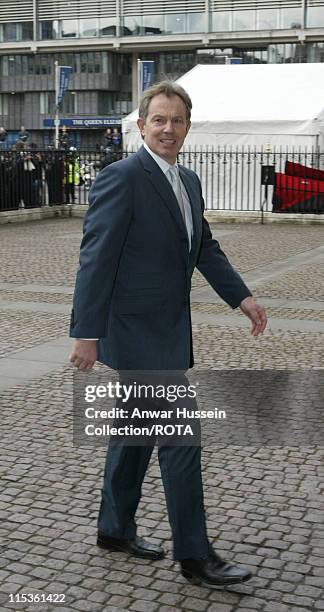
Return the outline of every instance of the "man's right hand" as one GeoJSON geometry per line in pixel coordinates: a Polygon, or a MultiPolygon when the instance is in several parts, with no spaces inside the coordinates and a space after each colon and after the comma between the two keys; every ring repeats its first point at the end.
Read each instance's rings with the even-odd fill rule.
{"type": "Polygon", "coordinates": [[[72,364],[77,368],[82,371],[91,370],[94,364],[97,359],[97,340],[82,340],[78,339],[74,341],[74,342],[71,354],[69,355],[69,359],[72,364]]]}

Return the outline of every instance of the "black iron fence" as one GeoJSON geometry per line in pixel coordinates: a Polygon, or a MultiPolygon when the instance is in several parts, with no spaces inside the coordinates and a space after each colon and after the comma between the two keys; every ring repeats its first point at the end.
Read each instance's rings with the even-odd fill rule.
{"type": "MultiPolygon", "coordinates": [[[[285,150],[261,151],[254,149],[216,148],[192,149],[183,149],[179,156],[179,162],[197,173],[201,181],[207,210],[230,211],[309,212],[324,213],[324,154],[317,150],[285,150]]],[[[133,151],[112,152],[93,150],[67,151],[45,150],[25,151],[0,151],[0,211],[66,204],[87,204],[89,190],[99,171],[106,166],[133,153],[133,151]]]]}

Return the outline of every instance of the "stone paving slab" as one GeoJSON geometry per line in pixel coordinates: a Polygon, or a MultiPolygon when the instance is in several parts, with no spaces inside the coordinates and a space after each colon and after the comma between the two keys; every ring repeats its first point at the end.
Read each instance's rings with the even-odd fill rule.
{"type": "MultiPolygon", "coordinates": [[[[324,321],[324,302],[318,302],[306,303],[301,301],[300,308],[298,304],[294,307],[292,301],[289,308],[286,304],[275,306],[272,305],[272,300],[266,299],[268,300],[262,299],[261,302],[266,309],[270,327],[274,321],[276,325],[281,318],[290,319],[299,319],[301,325],[300,329],[303,330],[303,324],[304,320],[317,321],[324,321]]],[[[195,302],[191,304],[191,309],[193,313],[206,313],[216,315],[222,314],[229,315],[233,315],[233,314],[241,316],[240,309],[232,310],[220,303],[195,302]]],[[[217,324],[217,319],[215,319],[215,324],[217,324]]],[[[282,303],[279,299],[278,302],[282,303]]]]}
{"type": "Polygon", "coordinates": [[[298,330],[268,330],[260,338],[256,339],[249,335],[246,325],[231,327],[229,318],[224,320],[224,326],[216,327],[212,324],[202,323],[198,325],[194,324],[193,329],[195,341],[195,363],[199,368],[222,369],[277,369],[281,370],[290,369],[294,370],[324,367],[324,335],[317,332],[306,332],[298,330]],[[225,325],[227,319],[229,324],[225,325]]]}
{"type": "MultiPolygon", "coordinates": [[[[22,351],[18,351],[17,353],[11,353],[10,360],[16,360],[20,361],[24,360],[34,362],[38,362],[47,363],[55,365],[62,365],[62,361],[65,362],[67,361],[66,345],[54,345],[50,342],[22,351]]],[[[72,343],[70,340],[70,346],[72,343]]]]}
{"type": "Polygon", "coordinates": [[[26,349],[45,342],[56,339],[64,334],[67,334],[70,316],[66,314],[52,313],[45,313],[37,311],[30,312],[17,309],[0,309],[0,357],[4,357],[9,355],[19,349],[26,349]]]}
{"type": "Polygon", "coordinates": [[[35,292],[51,294],[55,294],[56,297],[59,294],[73,294],[74,288],[73,286],[64,286],[60,287],[60,286],[32,283],[22,284],[18,282],[0,282],[0,291],[11,291],[13,290],[17,292],[35,292]]]}
{"type": "MultiPolygon", "coordinates": [[[[1,434],[0,475],[3,486],[0,496],[0,611],[12,610],[113,611],[127,610],[167,612],[202,610],[209,612],[316,612],[324,608],[324,531],[323,526],[324,446],[265,447],[227,446],[203,449],[203,467],[209,535],[223,557],[249,566],[255,575],[249,583],[226,590],[192,586],[184,580],[172,558],[172,545],[157,457],[155,452],[143,486],[143,494],[138,512],[139,532],[153,541],[162,542],[167,554],[164,560],[154,563],[100,550],[95,545],[96,527],[105,452],[104,448],[72,446],[72,367],[66,363],[71,341],[66,337],[69,317],[66,311],[51,312],[51,306],[68,307],[74,279],[82,221],[77,219],[59,219],[32,223],[28,226],[1,227],[0,251],[6,263],[1,274],[0,362],[6,383],[1,393],[1,434]],[[61,604],[9,604],[8,593],[65,593],[66,601],[61,604]]],[[[238,269],[249,271],[249,278],[257,280],[256,292],[264,291],[271,316],[270,330],[257,340],[249,336],[249,322],[214,299],[208,302],[205,279],[195,273],[194,336],[196,368],[216,369],[311,369],[324,367],[321,283],[323,279],[320,264],[312,264],[311,253],[322,253],[322,228],[311,226],[220,226],[214,226],[214,233],[238,269]],[[266,267],[277,276],[259,284],[266,267]]]]}
{"type": "Polygon", "coordinates": [[[57,346],[65,347],[66,350],[69,350],[72,344],[73,340],[74,339],[69,338],[68,335],[65,335],[52,340],[51,339],[50,345],[54,347],[57,346]]]}
{"type": "MultiPolygon", "coordinates": [[[[260,302],[261,301],[264,306],[268,308],[273,308],[274,312],[274,315],[279,311],[283,309],[287,309],[295,311],[303,310],[304,312],[308,310],[317,311],[324,311],[324,301],[291,299],[284,297],[280,298],[259,296],[257,290],[254,294],[260,302]]],[[[199,291],[192,290],[191,295],[191,304],[194,309],[196,304],[200,307],[217,304],[218,311],[222,308],[224,312],[233,312],[231,308],[227,306],[212,289],[211,292],[205,287],[199,291]]]]}
{"type": "Polygon", "coordinates": [[[257,288],[258,294],[263,296],[296,298],[298,299],[324,301],[324,263],[312,265],[302,266],[297,270],[292,271],[288,274],[284,274],[268,283],[260,284],[257,288]]]}
{"type": "MultiPolygon", "coordinates": [[[[294,227],[285,225],[278,226],[260,225],[246,225],[236,227],[237,234],[232,233],[227,236],[224,233],[220,238],[220,244],[227,255],[229,254],[232,262],[239,271],[244,272],[268,265],[276,265],[279,261],[283,261],[288,258],[323,246],[323,228],[314,226],[306,228],[298,225],[294,227]]],[[[222,229],[222,225],[216,225],[213,226],[213,234],[216,239],[218,238],[218,230],[222,229]]],[[[228,231],[233,230],[233,226],[228,226],[228,231]]]]}
{"type": "Polygon", "coordinates": [[[0,309],[16,311],[18,310],[26,312],[37,312],[50,313],[67,314],[71,312],[71,305],[41,302],[23,301],[18,301],[16,300],[12,302],[0,299],[0,309]]]}
{"type": "Polygon", "coordinates": [[[302,253],[295,254],[284,260],[280,259],[265,266],[261,266],[256,270],[254,270],[245,274],[246,281],[254,286],[275,277],[281,276],[296,270],[296,268],[307,266],[308,271],[310,265],[313,270],[315,265],[317,269],[324,261],[324,247],[320,246],[315,249],[312,249],[302,253]]]}
{"type": "MultiPolygon", "coordinates": [[[[32,377],[42,376],[46,372],[48,371],[48,364],[43,362],[45,361],[33,360],[29,358],[25,359],[19,358],[17,354],[13,359],[11,358],[2,358],[0,362],[0,377],[12,376],[15,371],[17,374],[16,378],[29,380],[32,377]]],[[[54,361],[53,366],[59,362],[54,361]]]]}
{"type": "MultiPolygon", "coordinates": [[[[306,331],[324,333],[324,322],[317,320],[313,320],[289,318],[281,318],[279,317],[270,319],[266,333],[272,330],[306,331]]],[[[193,320],[196,324],[205,323],[213,325],[226,326],[231,325],[234,327],[238,327],[247,328],[248,326],[244,315],[239,314],[235,315],[227,314],[217,314],[205,312],[197,312],[196,310],[193,320]]]]}
{"type": "MultiPolygon", "coordinates": [[[[2,391],[9,388],[15,387],[21,383],[23,381],[21,380],[26,381],[26,377],[19,377],[9,376],[2,374],[1,373],[0,382],[0,391],[2,391]]],[[[11,368],[11,373],[13,373],[13,371],[11,368]]]]}
{"type": "Polygon", "coordinates": [[[72,295],[63,289],[63,291],[59,292],[54,292],[46,293],[43,287],[43,291],[29,290],[31,291],[15,290],[10,291],[8,290],[0,290],[0,303],[4,302],[13,301],[19,303],[31,302],[44,303],[49,303],[54,305],[63,304],[71,305],[72,295]]]}

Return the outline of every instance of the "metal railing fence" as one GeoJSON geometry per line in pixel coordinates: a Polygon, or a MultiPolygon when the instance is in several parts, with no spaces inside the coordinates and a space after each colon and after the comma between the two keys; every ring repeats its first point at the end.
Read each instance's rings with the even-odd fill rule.
{"type": "MultiPolygon", "coordinates": [[[[281,148],[273,151],[265,151],[249,148],[244,149],[211,147],[207,148],[185,148],[179,153],[178,162],[196,172],[201,181],[206,210],[231,211],[273,211],[273,185],[263,186],[262,181],[262,170],[264,166],[272,168],[278,178],[283,176],[289,162],[291,181],[282,182],[281,188],[286,198],[276,192],[274,211],[279,212],[278,200],[286,201],[298,190],[297,205],[284,209],[293,212],[324,212],[324,193],[321,189],[324,184],[324,154],[317,150],[302,149],[290,150],[281,148]],[[313,197],[310,211],[299,206],[302,201],[309,201],[310,193],[313,197]]],[[[133,151],[110,152],[90,149],[77,151],[37,150],[23,151],[0,151],[0,211],[66,204],[87,204],[89,191],[99,171],[106,166],[133,153],[133,151]]]]}

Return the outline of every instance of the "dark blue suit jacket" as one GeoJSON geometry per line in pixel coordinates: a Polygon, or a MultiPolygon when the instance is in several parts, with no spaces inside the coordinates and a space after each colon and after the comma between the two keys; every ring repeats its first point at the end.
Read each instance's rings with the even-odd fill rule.
{"type": "Polygon", "coordinates": [[[204,204],[199,179],[193,171],[180,166],[180,174],[190,200],[193,222],[193,239],[190,253],[186,230],[177,201],[169,181],[143,146],[136,154],[107,167],[99,173],[89,195],[89,208],[86,214],[75,289],[70,335],[79,338],[99,338],[99,360],[115,369],[122,370],[154,369],[159,370],[183,370],[193,365],[192,338],[189,296],[193,271],[196,266],[220,296],[235,309],[244,298],[251,294],[220,248],[218,242],[212,239],[208,223],[203,217],[204,204]]]}

